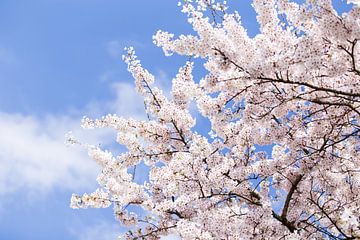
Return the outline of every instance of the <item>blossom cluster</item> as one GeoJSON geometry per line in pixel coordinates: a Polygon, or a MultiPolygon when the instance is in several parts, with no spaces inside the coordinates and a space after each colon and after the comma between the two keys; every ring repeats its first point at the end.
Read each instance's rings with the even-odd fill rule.
{"type": "MultiPolygon", "coordinates": [[[[188,61],[179,71],[172,82],[171,96],[167,97],[154,85],[155,77],[142,67],[132,48],[128,48],[124,60],[134,78],[137,91],[143,96],[148,120],[134,120],[111,115],[95,120],[84,118],[83,123],[84,128],[112,128],[118,132],[117,142],[126,147],[127,151],[116,156],[98,147],[86,145],[90,155],[103,169],[97,180],[101,187],[92,194],[73,195],[71,206],[77,208],[114,206],[115,217],[121,224],[140,228],[125,234],[126,239],[158,239],[162,236],[175,234],[183,239],[360,239],[360,233],[360,4],[358,0],[347,1],[353,3],[351,11],[339,15],[330,0],[308,0],[301,4],[288,0],[253,0],[261,32],[254,37],[248,35],[237,12],[230,13],[225,1],[205,0],[187,0],[180,4],[196,34],[179,36],[159,30],[153,38],[155,44],[163,49],[166,55],[176,54],[201,58],[208,73],[202,79],[195,79],[192,73],[195,63],[188,61]],[[196,119],[190,110],[192,101],[196,106],[198,113],[209,120],[211,129],[207,137],[196,132],[196,119]],[[149,180],[142,183],[135,182],[136,165],[147,164],[149,180]],[[138,215],[130,210],[129,206],[141,207],[144,213],[138,215]]],[[[71,137],[72,144],[78,142],[71,137]]]]}

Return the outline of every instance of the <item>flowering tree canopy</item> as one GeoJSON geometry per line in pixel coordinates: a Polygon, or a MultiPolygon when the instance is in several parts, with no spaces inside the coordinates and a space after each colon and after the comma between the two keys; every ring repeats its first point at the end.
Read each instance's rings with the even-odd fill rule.
{"type": "Polygon", "coordinates": [[[225,2],[219,3],[208,0],[186,1],[182,2],[182,9],[196,33],[195,35],[182,35],[176,38],[171,33],[160,31],[155,34],[154,43],[163,49],[166,55],[177,54],[190,57],[172,81],[171,97],[166,97],[154,84],[154,76],[142,67],[132,48],[128,48],[124,59],[135,80],[137,91],[143,96],[149,120],[134,120],[111,115],[95,120],[84,118],[83,123],[84,128],[112,128],[118,132],[117,143],[126,146],[127,151],[117,156],[98,147],[87,146],[90,156],[104,168],[97,179],[101,187],[92,194],[80,196],[73,195],[71,203],[72,208],[105,207],[113,206],[116,219],[131,229],[124,237],[128,239],[159,239],[163,236],[173,234],[185,239],[360,239],[360,40],[360,2],[352,0],[353,6],[349,12],[339,15],[329,0],[308,0],[301,4],[286,0],[253,0],[261,33],[249,38],[237,12],[229,12],[225,2]],[[196,118],[189,108],[194,105],[201,115],[209,120],[211,129],[209,136],[203,136],[195,131],[196,118]],[[193,58],[201,58],[208,73],[198,81],[192,76],[193,58]],[[134,182],[135,167],[141,163],[148,165],[149,180],[143,183],[134,182]]]}

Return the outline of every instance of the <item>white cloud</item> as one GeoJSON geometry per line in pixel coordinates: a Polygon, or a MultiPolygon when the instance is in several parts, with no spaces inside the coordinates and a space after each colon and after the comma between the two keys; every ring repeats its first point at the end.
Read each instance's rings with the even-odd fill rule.
{"type": "MultiPolygon", "coordinates": [[[[87,113],[88,111],[96,115],[110,113],[117,114],[124,117],[131,117],[137,119],[145,119],[146,117],[145,109],[143,99],[135,90],[135,86],[133,82],[113,82],[111,85],[111,89],[115,95],[115,99],[108,102],[93,102],[88,105],[87,113]],[[106,112],[103,110],[106,109],[106,112]]],[[[162,70],[158,70],[155,76],[155,86],[162,90],[166,97],[170,98],[170,94],[172,82],[171,78],[162,70]]],[[[113,76],[117,73],[114,71],[109,71],[100,76],[100,81],[110,82],[117,79],[113,76]]]]}
{"type": "Polygon", "coordinates": [[[155,76],[155,86],[162,90],[165,96],[170,99],[171,98],[170,95],[172,84],[172,80],[165,71],[160,69],[161,70],[158,70],[156,75],[155,76]]]}
{"type": "Polygon", "coordinates": [[[0,47],[0,63],[3,63],[8,64],[13,63],[15,59],[12,50],[8,48],[0,47]]]}
{"type": "Polygon", "coordinates": [[[106,45],[106,47],[108,54],[112,57],[116,58],[120,58],[122,55],[124,51],[124,47],[119,41],[115,40],[111,41],[109,41],[106,45]]]}
{"type": "Polygon", "coordinates": [[[69,190],[75,190],[95,184],[94,180],[98,171],[97,166],[89,158],[85,152],[75,148],[69,148],[64,143],[64,134],[67,128],[74,125],[75,120],[65,117],[56,117],[52,116],[41,119],[30,116],[24,116],[20,114],[14,114],[0,113],[0,176],[0,194],[10,193],[21,189],[25,189],[30,192],[45,192],[52,189],[55,186],[69,190]]]}
{"type": "Polygon", "coordinates": [[[352,3],[356,5],[360,6],[360,0],[348,0],[347,3],[349,3],[347,4],[352,3]]]}
{"type": "MultiPolygon", "coordinates": [[[[92,117],[100,117],[105,114],[111,113],[126,117],[130,117],[138,119],[145,119],[146,115],[142,97],[135,91],[134,82],[117,82],[110,85],[115,97],[111,101],[89,103],[83,110],[73,109],[62,115],[49,114],[45,116],[37,116],[12,113],[0,112],[0,203],[6,201],[4,195],[14,193],[20,190],[31,193],[46,193],[55,189],[62,189],[77,192],[87,190],[91,191],[97,186],[96,177],[100,170],[87,154],[85,150],[78,147],[69,147],[65,145],[65,134],[71,130],[81,141],[93,144],[109,144],[109,140],[115,142],[115,134],[108,131],[85,131],[80,128],[80,121],[83,115],[88,115],[92,117]]],[[[159,70],[156,79],[156,85],[161,88],[168,94],[171,85],[171,81],[164,71],[159,70]]],[[[112,41],[107,44],[107,52],[114,57],[119,57],[123,52],[122,44],[117,41],[112,41]]],[[[9,62],[14,61],[10,50],[0,47],[0,62],[9,62]]],[[[110,83],[118,75],[115,69],[112,74],[110,83]]],[[[136,47],[141,47],[141,43],[135,43],[136,47]]]]}
{"type": "MultiPolygon", "coordinates": [[[[122,239],[121,236],[123,236],[128,229],[122,226],[118,223],[109,222],[105,221],[100,221],[95,224],[89,226],[78,221],[70,226],[68,230],[72,235],[76,237],[77,240],[111,240],[122,239]]],[[[162,240],[179,240],[182,238],[177,234],[171,234],[159,237],[162,240]]]]}
{"type": "Polygon", "coordinates": [[[116,70],[109,70],[103,73],[99,76],[99,80],[104,83],[108,83],[119,78],[119,75],[120,71],[116,70]]]}
{"type": "MultiPolygon", "coordinates": [[[[84,112],[73,111],[62,116],[50,115],[39,117],[35,116],[0,112],[0,196],[6,194],[13,193],[19,190],[31,193],[46,193],[56,188],[74,191],[94,190],[97,185],[96,177],[100,170],[87,154],[85,150],[78,147],[70,147],[65,145],[65,134],[71,130],[75,136],[84,142],[92,144],[109,144],[115,142],[115,132],[108,130],[81,130],[80,121],[84,112]]],[[[145,116],[142,100],[136,93],[132,84],[128,83],[116,83],[112,88],[115,92],[116,96],[114,100],[102,103],[93,103],[85,108],[85,112],[93,113],[92,116],[99,117],[106,113],[117,113],[123,116],[141,118],[145,116]]],[[[0,202],[6,200],[2,196],[0,202]]]]}
{"type": "Polygon", "coordinates": [[[122,82],[118,82],[111,85],[111,89],[115,94],[115,98],[110,101],[106,102],[93,102],[88,105],[86,111],[96,115],[101,115],[110,113],[113,114],[117,114],[124,117],[131,117],[137,119],[142,119],[146,118],[145,110],[144,106],[143,99],[136,91],[133,83],[122,82]]]}
{"type": "Polygon", "coordinates": [[[120,225],[115,223],[110,223],[103,221],[96,223],[96,225],[88,226],[87,226],[83,224],[77,224],[76,228],[73,227],[68,230],[79,240],[113,240],[118,239],[118,237],[122,234],[123,234],[121,230],[120,225]]]}
{"type": "MultiPolygon", "coordinates": [[[[111,101],[89,103],[82,112],[74,109],[63,115],[54,115],[50,114],[41,117],[37,116],[0,112],[0,196],[6,193],[13,193],[21,189],[30,193],[46,193],[56,188],[74,191],[94,190],[97,185],[96,177],[100,170],[87,154],[85,150],[78,147],[69,147],[65,145],[65,134],[70,130],[80,141],[92,144],[99,144],[109,146],[116,141],[115,133],[109,130],[82,130],[80,126],[80,119],[87,113],[92,117],[100,117],[105,114],[118,114],[119,116],[130,117],[137,119],[146,119],[143,99],[135,90],[133,83],[125,82],[120,82],[110,85],[115,97],[111,101]]],[[[158,86],[168,92],[171,85],[168,77],[163,71],[159,71],[156,78],[158,86]]]]}
{"type": "Polygon", "coordinates": [[[107,51],[110,56],[116,58],[121,58],[121,57],[124,53],[124,48],[127,47],[133,47],[137,49],[145,48],[146,46],[147,45],[142,42],[137,41],[124,39],[120,41],[118,40],[112,40],[108,42],[105,44],[106,48],[107,51]]]}

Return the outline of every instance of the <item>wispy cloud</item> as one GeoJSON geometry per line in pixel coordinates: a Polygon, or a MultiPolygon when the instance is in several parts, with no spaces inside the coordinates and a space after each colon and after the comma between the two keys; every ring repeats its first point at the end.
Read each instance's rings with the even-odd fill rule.
{"type": "Polygon", "coordinates": [[[123,44],[116,40],[111,40],[113,41],[109,41],[106,45],[106,49],[108,53],[111,57],[118,58],[120,58],[122,55],[124,51],[124,47],[123,44]]]}
{"type": "Polygon", "coordinates": [[[147,45],[142,42],[130,40],[121,40],[123,41],[116,40],[112,40],[106,43],[106,49],[108,53],[111,57],[117,58],[121,58],[121,57],[124,53],[124,47],[133,47],[137,49],[140,49],[146,47],[146,46],[147,45]]]}
{"type": "MultiPolygon", "coordinates": [[[[96,185],[95,179],[100,170],[83,149],[65,146],[65,133],[71,130],[77,138],[85,142],[104,145],[114,143],[115,133],[110,131],[85,131],[80,128],[80,119],[89,112],[92,117],[99,117],[108,113],[139,119],[146,119],[142,97],[135,90],[133,82],[118,82],[111,85],[114,98],[106,102],[93,102],[89,104],[82,111],[73,110],[63,115],[55,115],[51,114],[41,117],[37,116],[0,112],[0,195],[15,192],[20,189],[24,189],[29,192],[40,192],[45,193],[55,188],[60,188],[73,191],[80,189],[94,189],[96,185]]],[[[168,94],[170,90],[170,79],[162,70],[156,76],[157,81],[156,85],[164,90],[168,94]]]]}
{"type": "Polygon", "coordinates": [[[31,193],[45,193],[57,188],[73,191],[88,189],[93,190],[96,186],[96,177],[100,170],[87,154],[85,150],[78,147],[70,147],[65,145],[65,133],[71,130],[76,137],[85,142],[93,144],[107,144],[114,143],[115,133],[109,130],[97,130],[89,131],[81,129],[80,125],[80,121],[85,112],[93,112],[95,117],[99,117],[106,113],[117,113],[123,116],[141,118],[145,118],[143,103],[141,99],[135,91],[132,83],[116,83],[112,87],[116,97],[112,100],[107,102],[90,104],[82,111],[67,113],[61,116],[49,114],[43,117],[28,115],[0,112],[0,196],[6,194],[13,193],[21,189],[31,193]]]}
{"type": "Polygon", "coordinates": [[[110,223],[103,221],[101,221],[94,225],[89,226],[81,224],[77,224],[76,229],[73,225],[69,230],[73,236],[74,235],[78,240],[113,240],[118,239],[119,235],[121,235],[121,229],[119,224],[114,223],[110,223]]]}
{"type": "Polygon", "coordinates": [[[14,114],[0,113],[0,131],[1,135],[0,140],[0,195],[17,191],[19,189],[24,189],[30,192],[34,191],[43,193],[50,190],[54,187],[58,187],[69,190],[75,190],[80,188],[89,187],[89,183],[94,183],[94,179],[98,171],[97,166],[89,158],[85,152],[78,149],[66,147],[64,143],[64,133],[68,127],[74,126],[76,120],[66,117],[61,117],[49,116],[44,119],[40,119],[32,116],[26,116],[19,114],[14,114]]]}
{"type": "Polygon", "coordinates": [[[90,113],[96,116],[107,114],[117,114],[124,117],[131,117],[137,119],[142,119],[146,118],[144,107],[143,98],[136,92],[135,88],[134,83],[130,82],[117,82],[112,84],[111,85],[111,90],[115,97],[110,101],[101,102],[97,101],[89,103],[87,106],[85,111],[90,113]]]}
{"type": "Polygon", "coordinates": [[[14,62],[15,60],[14,54],[13,53],[10,48],[0,47],[0,63],[2,63],[9,64],[14,62]]]}
{"type": "Polygon", "coordinates": [[[172,79],[164,70],[160,69],[159,69],[155,75],[155,86],[161,89],[166,97],[169,98],[170,98],[170,93],[172,85],[172,79]]]}
{"type": "MultiPolygon", "coordinates": [[[[104,221],[100,221],[95,224],[89,226],[84,224],[80,222],[71,225],[68,230],[76,239],[81,240],[110,240],[123,239],[119,238],[129,229],[124,228],[118,223],[104,221]]],[[[180,236],[176,234],[170,234],[166,236],[161,236],[160,240],[181,240],[180,236]]]]}

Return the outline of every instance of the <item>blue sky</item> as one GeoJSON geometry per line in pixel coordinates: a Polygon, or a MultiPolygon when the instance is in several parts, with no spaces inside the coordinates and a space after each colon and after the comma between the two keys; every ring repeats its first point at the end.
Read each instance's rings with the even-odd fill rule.
{"type": "MultiPolygon", "coordinates": [[[[104,114],[111,113],[139,118],[143,117],[143,107],[141,99],[135,94],[131,77],[121,59],[124,47],[133,45],[144,65],[157,77],[158,85],[166,89],[170,86],[171,79],[186,59],[178,56],[165,57],[160,49],[152,45],[152,36],[158,29],[167,30],[176,34],[192,32],[177,4],[177,0],[158,0],[154,1],[136,0],[33,0],[0,0],[0,7],[0,239],[8,240],[27,239],[73,239],[80,240],[87,239],[102,240],[113,239],[121,230],[113,218],[112,209],[73,210],[69,208],[70,195],[74,192],[79,193],[90,192],[97,187],[96,178],[99,169],[82,149],[65,147],[65,133],[72,130],[81,140],[95,144],[111,144],[114,138],[114,133],[110,131],[82,131],[79,126],[82,116],[100,117],[104,114]]],[[[229,1],[242,15],[244,24],[252,36],[258,32],[254,11],[250,5],[250,1],[229,1]]],[[[335,1],[340,11],[346,5],[340,1],[335,1]]],[[[203,73],[200,66],[195,66],[199,77],[203,73]]]]}

